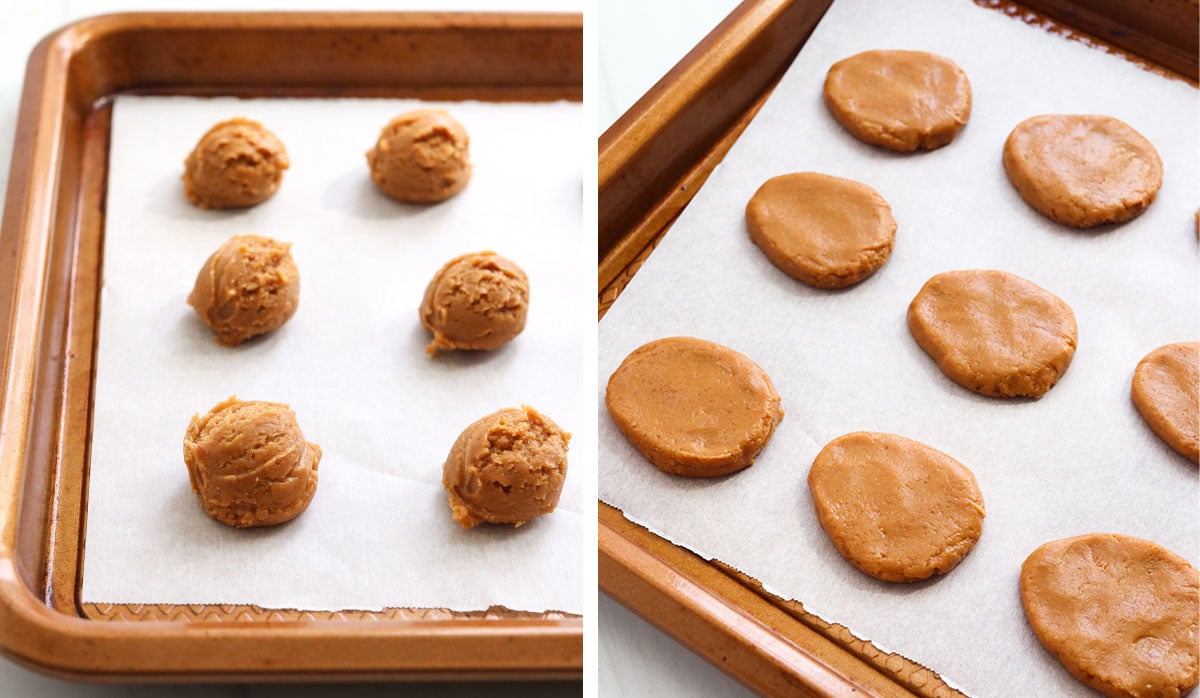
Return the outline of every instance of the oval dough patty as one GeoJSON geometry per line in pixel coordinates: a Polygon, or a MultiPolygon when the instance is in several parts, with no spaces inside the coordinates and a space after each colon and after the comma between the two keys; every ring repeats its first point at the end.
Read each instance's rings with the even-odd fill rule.
{"type": "Polygon", "coordinates": [[[1069,366],[1075,352],[1077,332],[1073,311],[1063,300],[1029,281],[1008,272],[989,270],[963,270],[936,274],[922,287],[908,308],[908,326],[917,344],[933,358],[945,375],[964,387],[984,395],[996,397],[1040,397],[1056,383],[1069,366]]]}
{"type": "Polygon", "coordinates": [[[1027,620],[1037,639],[1075,678],[1111,697],[1179,696],[1198,684],[1197,628],[1200,621],[1200,574],[1185,559],[1151,542],[1125,535],[1093,533],[1046,543],[1033,552],[1021,566],[1020,591],[1027,620]]]}
{"type": "Polygon", "coordinates": [[[889,582],[910,582],[949,572],[969,553],[981,535],[985,511],[982,497],[972,472],[955,459],[924,444],[890,433],[856,432],[833,439],[820,451],[813,463],[808,479],[819,521],[843,557],[870,576],[889,582]]]}
{"type": "Polygon", "coordinates": [[[779,397],[766,373],[754,362],[732,349],[704,340],[687,337],[672,337],[650,342],[630,353],[610,378],[606,393],[606,407],[619,429],[642,454],[662,471],[692,477],[715,477],[747,468],[766,444],[783,415],[779,397]]]}
{"type": "Polygon", "coordinates": [[[920,148],[930,150],[949,144],[969,119],[971,108],[971,89],[966,74],[956,63],[940,56],[920,51],[874,50],[861,53],[838,62],[829,69],[824,86],[825,101],[834,118],[859,140],[896,151],[911,152],[920,148]]]}
{"type": "Polygon", "coordinates": [[[1154,146],[1138,132],[1120,120],[1101,115],[1043,115],[1024,120],[1013,129],[1003,148],[1003,164],[1010,180],[1025,201],[1038,212],[1055,221],[1072,227],[1085,228],[1132,219],[1152,203],[1162,183],[1162,163],[1154,146]]]}
{"type": "Polygon", "coordinates": [[[796,279],[820,288],[841,288],[860,282],[885,263],[893,249],[896,225],[887,202],[872,188],[854,181],[812,172],[781,175],[767,180],[755,193],[746,207],[746,220],[750,236],[775,266],[796,279]]]}
{"type": "Polygon", "coordinates": [[[1134,373],[1131,392],[1133,402],[1152,430],[1174,449],[1194,462],[1200,463],[1200,349],[1200,342],[1182,342],[1163,346],[1151,352],[1140,361],[1134,373]]]}

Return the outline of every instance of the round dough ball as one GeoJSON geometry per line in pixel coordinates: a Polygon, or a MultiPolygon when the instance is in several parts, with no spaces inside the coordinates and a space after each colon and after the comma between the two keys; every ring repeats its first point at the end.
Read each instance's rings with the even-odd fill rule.
{"type": "Polygon", "coordinates": [[[955,63],[944,57],[920,51],[872,50],[839,61],[829,69],[824,86],[825,101],[833,117],[860,141],[897,151],[910,152],[919,149],[931,150],[950,143],[967,122],[971,111],[971,88],[965,72],[955,63]]]}
{"type": "Polygon", "coordinates": [[[955,459],[924,444],[890,433],[856,432],[833,439],[818,454],[807,477],[820,524],[842,556],[867,575],[889,582],[910,582],[949,572],[971,551],[981,535],[985,513],[982,495],[971,471],[955,459]]]}
{"type": "Polygon", "coordinates": [[[290,245],[260,236],[248,235],[232,237],[209,257],[200,271],[188,301],[202,320],[216,333],[215,341],[226,346],[236,346],[251,337],[277,329],[285,324],[295,313],[299,303],[300,283],[298,271],[290,253],[290,245]]]}
{"type": "Polygon", "coordinates": [[[652,341],[631,352],[609,379],[606,394],[606,407],[620,431],[649,460],[662,471],[690,477],[717,477],[749,467],[768,441],[783,416],[779,397],[765,371],[747,357],[722,345],[691,337],[673,337],[652,341]]]}
{"type": "Polygon", "coordinates": [[[1008,272],[989,270],[963,270],[940,273],[927,281],[909,306],[907,318],[910,331],[919,346],[936,362],[943,373],[960,385],[981,394],[994,397],[1041,397],[1058,381],[1069,366],[1076,348],[1077,330],[1073,311],[1063,300],[1029,281],[1008,272]]]}
{"type": "Polygon", "coordinates": [[[422,325],[434,335],[426,350],[432,356],[439,350],[491,350],[506,344],[522,332],[525,327],[529,300],[529,284],[527,275],[517,264],[491,251],[461,255],[445,264],[428,284],[419,311],[422,325]]]}
{"type": "Polygon", "coordinates": [[[285,404],[259,401],[241,401],[233,397],[215,406],[205,416],[193,415],[184,439],[184,457],[192,487],[206,513],[219,522],[239,528],[272,525],[292,520],[307,508],[316,491],[321,450],[318,445],[306,442],[292,410],[285,404]]]}
{"type": "Polygon", "coordinates": [[[193,204],[202,208],[236,208],[253,206],[272,196],[280,185],[283,173],[291,163],[281,141],[260,123],[240,117],[218,123],[205,133],[185,161],[184,190],[187,197],[193,204]]]}
{"type": "Polygon", "coordinates": [[[468,528],[484,522],[521,525],[530,519],[553,511],[557,505],[567,470],[567,453],[570,436],[548,417],[527,406],[500,410],[477,421],[466,428],[456,440],[443,466],[443,484],[448,494],[453,520],[468,528]]]}
{"type": "Polygon", "coordinates": [[[1112,698],[1180,697],[1196,686],[1200,677],[1198,630],[1200,623],[1200,574],[1185,559],[1149,541],[1111,533],[1093,533],[1046,543],[1033,552],[1021,566],[1020,592],[1028,624],[1041,644],[1077,679],[1112,698]]]}
{"type": "Polygon", "coordinates": [[[468,183],[472,170],[468,152],[469,138],[463,126],[446,112],[439,109],[422,109],[403,114],[392,120],[381,132],[374,148],[366,153],[372,180],[388,196],[401,202],[416,203],[435,203],[447,199],[461,191],[468,183]]]}
{"type": "Polygon", "coordinates": [[[767,180],[755,193],[746,207],[746,220],[750,236],[774,265],[794,278],[819,288],[843,288],[860,282],[885,263],[893,249],[896,225],[887,202],[873,189],[860,183],[823,174],[807,172],[782,175],[767,180]]]}
{"type": "Polygon", "coordinates": [[[1134,404],[1152,430],[1174,449],[1194,462],[1200,463],[1200,362],[1200,342],[1182,342],[1163,346],[1152,351],[1139,362],[1132,381],[1131,393],[1134,404]]]}
{"type": "Polygon", "coordinates": [[[1152,203],[1162,183],[1162,162],[1154,146],[1132,127],[1112,117],[1096,115],[1043,115],[1024,120],[1013,129],[1003,148],[1003,163],[1009,179],[1026,203],[1043,215],[1061,224],[1078,228],[1085,228],[1132,219],[1152,203]]]}

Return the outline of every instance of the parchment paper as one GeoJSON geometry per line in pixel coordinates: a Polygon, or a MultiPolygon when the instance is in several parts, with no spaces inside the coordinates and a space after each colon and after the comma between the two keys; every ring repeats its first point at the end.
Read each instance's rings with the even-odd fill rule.
{"type": "Polygon", "coordinates": [[[1027,627],[1018,596],[1019,565],[1043,542],[1087,532],[1112,531],[1150,539],[1198,563],[1197,467],[1167,447],[1145,426],[1129,399],[1133,367],[1152,348],[1200,335],[1195,211],[1199,204],[1197,91],[1114,56],[1048,34],[965,0],[837,0],[821,22],[775,92],[600,324],[600,497],[636,521],[707,558],[717,558],[761,580],[769,590],[941,673],[952,684],[975,696],[1091,696],[1039,645],[1027,627]],[[840,557],[816,521],[806,480],[815,453],[830,439],[860,429],[903,434],[949,453],[975,471],[988,510],[981,541],[959,566],[942,579],[910,585],[887,584],[863,575],[840,557]],[[756,463],[744,472],[711,481],[662,475],[623,439],[603,407],[603,383],[629,352],[652,338],[694,335],[736,348],[764,367],[781,395],[786,416],[756,463]],[[1074,309],[1079,327],[1078,352],[1061,382],[1040,400],[997,400],[976,395],[951,382],[910,338],[905,308],[925,281],[938,271],[994,267],[1020,274],[1060,296],[1074,309]],[[1051,223],[1024,204],[1002,171],[1001,150],[1009,131],[1024,118],[1043,113],[1102,113],[1125,120],[1155,144],[1164,162],[1164,184],[1157,200],[1140,219],[1085,233],[1051,223]],[[857,287],[833,292],[810,288],[778,271],[746,236],[744,206],[757,187],[770,176],[809,169],[865,182],[889,200],[898,225],[895,251],[883,269],[857,287]],[[821,100],[824,75],[834,61],[873,48],[919,49],[946,55],[964,67],[975,96],[970,122],[951,145],[934,152],[900,155],[859,143],[834,122],[821,100]]]}
{"type": "Polygon", "coordinates": [[[590,241],[582,233],[581,105],[444,103],[470,133],[474,178],[461,195],[436,206],[407,206],[386,199],[370,181],[364,154],[390,118],[420,103],[396,100],[251,100],[121,96],[114,109],[82,599],[95,602],[242,603],[315,610],[438,607],[466,610],[502,605],[515,610],[582,612],[582,483],[594,476],[595,441],[583,429],[580,372],[592,298],[579,270],[591,272],[590,241]],[[190,418],[230,395],[290,403],[307,438],[324,448],[318,491],[307,512],[287,525],[237,531],[207,518],[191,491],[182,457],[182,439],[190,418]],[[485,526],[465,531],[452,521],[441,482],[441,465],[462,428],[494,410],[529,403],[574,433],[569,471],[558,510],[518,528],[485,526]],[[253,233],[289,241],[303,281],[299,311],[283,329],[232,349],[217,345],[185,300],[205,259],[231,235],[253,233]],[[497,351],[424,355],[429,336],[420,325],[417,311],[425,286],[442,264],[458,254],[491,248],[521,264],[532,280],[528,327],[515,341],[497,351]],[[210,125],[237,114],[261,121],[283,140],[293,161],[276,196],[256,208],[235,212],[203,211],[186,202],[180,180],[183,159],[210,125]]]}

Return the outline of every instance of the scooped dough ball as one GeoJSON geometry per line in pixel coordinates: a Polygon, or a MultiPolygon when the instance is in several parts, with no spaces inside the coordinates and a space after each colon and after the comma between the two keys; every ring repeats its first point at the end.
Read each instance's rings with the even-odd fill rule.
{"type": "Polygon", "coordinates": [[[290,252],[290,245],[260,236],[234,236],[209,257],[200,271],[188,301],[200,317],[216,334],[215,341],[226,346],[237,346],[250,337],[277,329],[290,319],[298,307],[300,288],[299,274],[290,252]]]}
{"type": "Polygon", "coordinates": [[[306,442],[293,412],[286,404],[258,401],[241,401],[233,397],[217,405],[203,417],[193,415],[184,440],[184,457],[192,487],[206,513],[215,520],[239,528],[277,524],[293,519],[305,510],[314,496],[322,451],[318,445],[306,442]]]}
{"type": "Polygon", "coordinates": [[[515,263],[491,251],[461,255],[442,267],[428,285],[419,310],[422,325],[434,335],[426,350],[431,355],[446,349],[489,350],[502,346],[520,334],[525,327],[529,298],[529,286],[527,274],[515,263]]]}
{"type": "Polygon", "coordinates": [[[200,208],[236,208],[253,206],[272,196],[280,185],[283,173],[291,165],[286,150],[277,136],[255,121],[239,117],[219,123],[205,133],[185,161],[184,188],[187,199],[200,208]]]}
{"type": "Polygon", "coordinates": [[[392,120],[381,132],[375,147],[366,153],[372,179],[385,194],[398,201],[412,203],[436,203],[449,198],[463,189],[470,179],[472,168],[469,158],[469,137],[463,126],[446,112],[439,109],[422,109],[405,113],[392,120]]]}
{"type": "Polygon", "coordinates": [[[567,470],[567,453],[570,436],[548,417],[527,406],[500,410],[477,421],[466,428],[455,442],[443,466],[443,484],[448,494],[453,520],[466,528],[482,523],[508,523],[520,526],[531,518],[552,512],[557,505],[567,470]]]}

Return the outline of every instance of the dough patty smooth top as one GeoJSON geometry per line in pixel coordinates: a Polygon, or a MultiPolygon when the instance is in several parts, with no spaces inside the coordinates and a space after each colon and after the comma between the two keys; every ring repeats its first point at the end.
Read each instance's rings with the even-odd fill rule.
{"type": "Polygon", "coordinates": [[[888,203],[872,188],[854,181],[812,172],[785,174],[769,179],[757,191],[746,206],[746,219],[750,237],[774,265],[796,279],[820,288],[842,288],[860,282],[884,264],[893,250],[896,226],[888,203]]]}
{"type": "Polygon", "coordinates": [[[897,151],[910,152],[919,149],[931,150],[949,144],[967,122],[971,109],[971,88],[965,72],[954,62],[941,56],[919,51],[873,50],[858,54],[837,62],[829,69],[824,86],[825,101],[833,117],[860,141],[897,151]]]}
{"type": "Polygon", "coordinates": [[[993,397],[1040,397],[1054,385],[1068,368],[1076,349],[1077,329],[1073,311],[1063,300],[1029,281],[1008,272],[991,270],[962,270],[936,274],[922,287],[908,308],[908,325],[915,340],[949,378],[970,390],[993,397]]]}
{"type": "Polygon", "coordinates": [[[750,359],[731,349],[705,340],[688,337],[673,337],[652,341],[633,351],[610,377],[606,393],[606,407],[619,429],[646,458],[664,472],[693,477],[713,477],[735,472],[751,465],[783,416],[780,399],[766,373],[750,359]]]}
{"type": "Polygon", "coordinates": [[[1194,462],[1200,463],[1200,371],[1200,342],[1184,342],[1166,345],[1151,352],[1140,361],[1135,371],[1131,389],[1132,400],[1147,423],[1168,445],[1194,462]]]}
{"type": "Polygon", "coordinates": [[[955,459],[925,444],[890,433],[856,432],[833,439],[818,454],[810,470],[808,480],[819,522],[843,557],[870,576],[889,582],[910,582],[949,572],[969,553],[981,535],[985,513],[982,495],[972,472],[955,459]]]}
{"type": "Polygon", "coordinates": [[[1111,533],[1093,533],[1050,542],[1038,547],[1021,566],[1020,591],[1027,620],[1037,639],[1077,679],[1111,697],[1177,697],[1188,691],[1198,683],[1198,626],[1200,622],[1200,574],[1185,559],[1149,541],[1111,533]]]}
{"type": "Polygon", "coordinates": [[[1068,226],[1083,228],[1128,220],[1139,214],[1153,202],[1162,183],[1163,167],[1156,149],[1145,137],[1120,120],[1104,115],[1055,115],[1036,116],[1022,122],[1013,129],[1004,146],[1002,160],[1010,181],[1029,205],[1044,216],[1068,226]]]}

